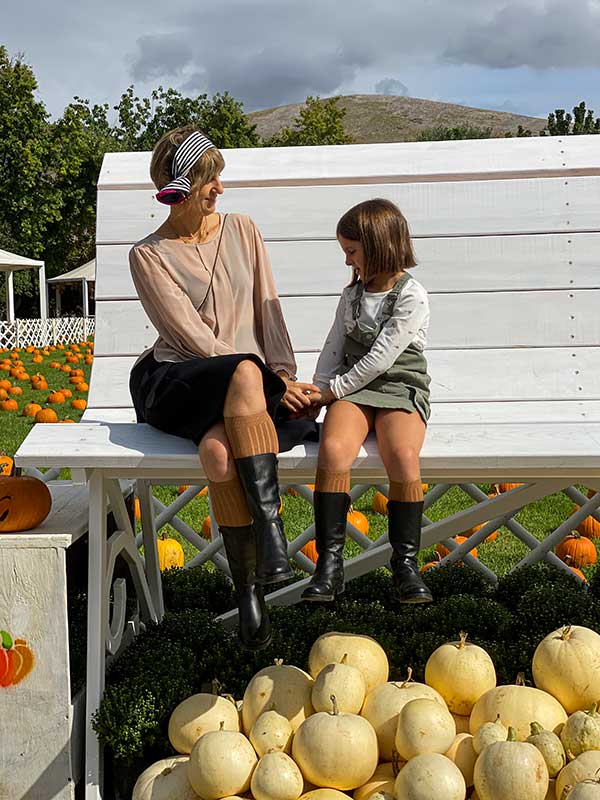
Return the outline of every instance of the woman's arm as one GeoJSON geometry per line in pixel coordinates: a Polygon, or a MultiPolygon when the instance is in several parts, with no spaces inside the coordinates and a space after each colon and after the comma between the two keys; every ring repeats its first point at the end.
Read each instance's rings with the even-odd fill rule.
{"type": "Polygon", "coordinates": [[[132,248],[129,254],[130,271],[140,300],[145,311],[162,338],[188,358],[217,356],[233,354],[235,350],[225,342],[216,338],[212,330],[204,323],[189,297],[168,273],[160,258],[148,248],[144,247],[132,248]]]}

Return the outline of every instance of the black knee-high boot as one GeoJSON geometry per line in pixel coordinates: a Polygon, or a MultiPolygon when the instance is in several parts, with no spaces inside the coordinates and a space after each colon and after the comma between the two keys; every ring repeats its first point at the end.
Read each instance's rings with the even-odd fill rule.
{"type": "Polygon", "coordinates": [[[389,541],[393,549],[391,560],[391,568],[394,585],[399,595],[400,602],[409,603],[418,603],[429,602],[433,600],[432,594],[423,581],[417,565],[416,559],[420,546],[423,502],[408,502],[389,500],[388,508],[389,541]]]}
{"type": "Polygon", "coordinates": [[[237,596],[239,615],[239,638],[244,647],[250,650],[258,650],[267,646],[272,639],[270,622],[261,584],[257,583],[255,575],[256,561],[256,540],[251,526],[236,527],[220,526],[219,529],[222,536],[237,596]]]}
{"type": "Polygon", "coordinates": [[[256,536],[256,578],[260,583],[278,583],[294,576],[290,566],[287,553],[287,541],[284,531],[283,522],[279,514],[280,496],[277,472],[277,457],[273,452],[235,459],[238,474],[246,495],[249,510],[253,520],[252,526],[256,536]]]}
{"type": "Polygon", "coordinates": [[[303,600],[318,602],[331,602],[344,591],[343,551],[346,535],[346,520],[351,501],[350,495],[344,492],[318,492],[314,492],[315,539],[318,558],[314,574],[301,596],[303,600]]]}

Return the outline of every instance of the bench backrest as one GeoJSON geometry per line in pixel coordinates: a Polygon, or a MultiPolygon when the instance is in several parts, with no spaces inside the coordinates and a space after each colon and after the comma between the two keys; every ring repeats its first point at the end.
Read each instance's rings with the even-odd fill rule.
{"type": "MultiPolygon", "coordinates": [[[[581,416],[583,405],[600,399],[600,136],[534,138],[237,150],[225,151],[224,192],[218,209],[251,214],[265,238],[302,378],[310,380],[316,357],[332,319],[339,293],[350,277],[334,235],[337,219],[352,205],[366,198],[386,197],[397,203],[408,219],[419,263],[414,274],[429,290],[432,314],[428,350],[435,418],[453,420],[467,414],[501,420],[515,414],[525,418],[581,416]]],[[[134,359],[157,335],[138,301],[129,273],[127,254],[132,244],[160,225],[169,211],[154,199],[155,190],[149,178],[150,153],[106,154],[98,186],[96,317],[95,356],[87,419],[124,416],[131,407],[127,378],[134,359]]]]}

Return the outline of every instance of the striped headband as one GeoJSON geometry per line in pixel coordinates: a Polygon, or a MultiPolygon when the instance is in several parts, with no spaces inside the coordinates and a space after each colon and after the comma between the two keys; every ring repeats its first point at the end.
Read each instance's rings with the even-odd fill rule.
{"type": "Polygon", "coordinates": [[[172,174],[173,180],[161,189],[156,195],[157,201],[169,205],[176,205],[186,200],[191,192],[191,182],[187,176],[200,157],[208,150],[216,147],[202,132],[196,131],[187,137],[177,148],[173,159],[172,174]]]}

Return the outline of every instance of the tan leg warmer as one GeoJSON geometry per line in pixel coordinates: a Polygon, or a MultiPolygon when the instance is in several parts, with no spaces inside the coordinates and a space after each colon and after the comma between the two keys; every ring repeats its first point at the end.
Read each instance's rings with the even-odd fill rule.
{"type": "Polygon", "coordinates": [[[225,428],[232,450],[234,458],[240,458],[267,453],[278,453],[278,436],[273,422],[268,413],[264,411],[257,414],[237,417],[224,417],[225,428]]]}
{"type": "Polygon", "coordinates": [[[340,493],[342,492],[349,493],[350,487],[350,472],[329,472],[317,467],[316,476],[315,491],[331,493],[340,493]]]}
{"type": "Polygon", "coordinates": [[[402,482],[390,482],[390,494],[389,499],[404,502],[418,502],[422,501],[424,497],[421,480],[416,481],[402,482]]]}
{"type": "Polygon", "coordinates": [[[252,520],[247,504],[246,497],[240,482],[237,476],[229,481],[219,482],[209,482],[209,490],[213,514],[217,524],[230,527],[239,527],[250,525],[252,520]]]}

